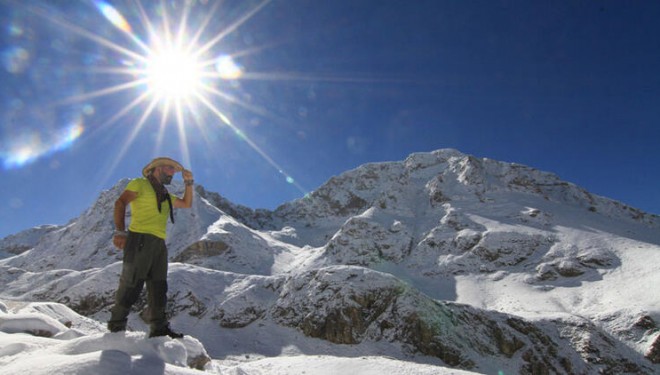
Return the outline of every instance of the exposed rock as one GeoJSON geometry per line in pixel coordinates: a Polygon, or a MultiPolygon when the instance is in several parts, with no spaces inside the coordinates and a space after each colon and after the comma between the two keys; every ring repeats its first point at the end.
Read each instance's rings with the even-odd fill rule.
{"type": "Polygon", "coordinates": [[[653,363],[656,364],[660,364],[660,334],[658,334],[645,354],[645,357],[653,363]]]}
{"type": "Polygon", "coordinates": [[[480,358],[519,357],[526,363],[521,373],[530,374],[557,373],[575,373],[570,365],[578,354],[568,348],[560,349],[561,344],[536,326],[521,319],[492,313],[488,314],[467,306],[433,301],[409,288],[401,282],[385,274],[358,267],[329,267],[289,279],[283,287],[279,299],[270,311],[271,316],[278,323],[300,329],[306,335],[327,340],[339,344],[357,344],[367,340],[378,341],[382,340],[404,342],[412,353],[416,352],[439,358],[449,366],[473,370],[480,358]]]}
{"type": "MultiPolygon", "coordinates": [[[[513,371],[524,374],[649,373],[648,361],[659,363],[657,327],[650,314],[631,310],[626,317],[619,316],[625,305],[608,316],[586,317],[599,323],[588,322],[567,303],[562,305],[568,318],[532,321],[497,312],[439,300],[459,297],[458,285],[448,285],[432,299],[418,291],[435,292],[428,284],[444,280],[475,280],[508,283],[525,282],[540,292],[559,287],[577,288],[585,281],[602,280],[606,271],[622,264],[620,247],[610,241],[634,241],[652,251],[659,241],[651,234],[660,227],[657,217],[590,193],[551,174],[524,166],[469,156],[454,150],[413,154],[402,162],[367,164],[333,178],[317,190],[274,211],[248,209],[196,185],[192,210],[176,210],[176,224],[169,226],[167,245],[172,262],[185,262],[171,266],[168,314],[174,318],[206,320],[208,326],[237,330],[263,322],[299,329],[302,334],[340,345],[355,345],[371,341],[397,348],[402,356],[431,355],[451,366],[479,371],[483,362],[522,364],[513,371]]],[[[21,253],[0,261],[0,282],[10,297],[62,301],[84,315],[102,316],[113,302],[122,254],[111,245],[113,203],[127,182],[123,180],[110,190],[102,193],[96,203],[80,217],[63,226],[23,233],[0,240],[0,251],[21,253]]],[[[142,296],[133,308],[146,311],[146,299],[142,296]]],[[[184,187],[173,184],[173,192],[184,187]]]]}
{"type": "Polygon", "coordinates": [[[383,276],[364,268],[339,268],[323,269],[309,272],[301,276],[292,278],[287,281],[275,306],[270,310],[277,323],[300,328],[306,335],[327,340],[339,344],[353,344],[361,342],[368,328],[389,306],[394,298],[405,288],[392,277],[387,284],[372,282],[383,276]],[[336,280],[344,280],[349,282],[343,283],[336,280]],[[361,287],[356,287],[356,282],[361,287]]]}
{"type": "Polygon", "coordinates": [[[222,254],[229,249],[229,245],[222,241],[198,241],[189,246],[171,260],[178,262],[188,262],[195,259],[206,258],[222,254]]]}
{"type": "Polygon", "coordinates": [[[634,326],[642,329],[649,330],[654,330],[658,328],[653,318],[648,315],[643,315],[638,318],[638,319],[634,324],[634,326]]]}
{"type": "Polygon", "coordinates": [[[205,370],[205,366],[212,361],[212,358],[210,357],[206,354],[200,354],[200,355],[193,357],[189,357],[188,360],[187,365],[191,368],[198,370],[204,371],[205,370]]]}
{"type": "Polygon", "coordinates": [[[16,234],[10,235],[4,238],[0,239],[0,253],[3,251],[7,253],[17,255],[33,248],[37,245],[42,237],[49,233],[57,230],[61,228],[61,226],[53,225],[44,225],[32,228],[16,234]]]}

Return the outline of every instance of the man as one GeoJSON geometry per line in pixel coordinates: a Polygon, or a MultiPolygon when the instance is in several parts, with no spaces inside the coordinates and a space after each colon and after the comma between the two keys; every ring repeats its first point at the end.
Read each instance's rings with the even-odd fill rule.
{"type": "Polygon", "coordinates": [[[149,337],[166,336],[181,338],[182,334],[171,330],[166,315],[168,253],[165,245],[166,233],[166,225],[169,217],[174,223],[173,208],[188,208],[192,207],[193,191],[193,175],[173,159],[162,157],[153,160],[142,170],[143,178],[132,179],[115,203],[114,214],[115,230],[112,243],[119,249],[124,251],[122,272],[115,298],[115,304],[111,311],[111,317],[108,323],[108,329],[112,332],[126,331],[127,318],[131,307],[137,300],[146,282],[148,297],[148,316],[150,331],[149,337]],[[181,170],[185,186],[183,198],[170,195],[165,187],[171,182],[173,175],[181,170]],[[130,204],[131,210],[131,222],[127,232],[125,225],[126,207],[130,204]]]}

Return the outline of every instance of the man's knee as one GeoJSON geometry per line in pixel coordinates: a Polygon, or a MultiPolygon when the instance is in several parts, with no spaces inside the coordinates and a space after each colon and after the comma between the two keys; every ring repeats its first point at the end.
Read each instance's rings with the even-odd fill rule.
{"type": "Polygon", "coordinates": [[[153,280],[148,283],[148,288],[149,288],[148,292],[153,296],[151,297],[157,299],[162,298],[166,299],[168,289],[168,285],[166,280],[153,280]]]}
{"type": "Polygon", "coordinates": [[[144,283],[144,280],[138,280],[132,285],[120,285],[120,286],[117,292],[117,296],[116,303],[129,309],[138,299],[142,291],[144,283]]]}

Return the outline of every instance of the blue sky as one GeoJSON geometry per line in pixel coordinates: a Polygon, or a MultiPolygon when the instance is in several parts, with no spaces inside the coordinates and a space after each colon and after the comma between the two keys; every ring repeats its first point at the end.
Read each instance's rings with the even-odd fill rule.
{"type": "Polygon", "coordinates": [[[1,174],[0,237],[41,224],[63,224],[83,213],[101,193],[122,178],[138,176],[143,165],[155,156],[167,155],[180,160],[194,172],[197,183],[238,203],[254,208],[272,208],[312,191],[333,176],[365,163],[401,160],[411,153],[450,147],[480,157],[524,164],[553,173],[590,191],[660,215],[660,125],[660,3],[653,1],[497,1],[297,0],[196,2],[187,10],[183,1],[153,2],[87,0],[78,2],[0,1],[0,168],[1,174]],[[197,61],[204,64],[202,99],[193,95],[179,99],[181,111],[165,107],[165,96],[151,106],[156,78],[144,67],[153,65],[147,51],[156,52],[155,41],[175,40],[178,30],[186,30],[182,39],[200,53],[197,61]],[[230,77],[223,74],[219,61],[223,55],[239,73],[230,77]]]}

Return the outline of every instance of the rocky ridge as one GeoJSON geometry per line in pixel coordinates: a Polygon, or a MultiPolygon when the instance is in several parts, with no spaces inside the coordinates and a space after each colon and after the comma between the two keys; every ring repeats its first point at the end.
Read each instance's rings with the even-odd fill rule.
{"type": "MultiPolygon", "coordinates": [[[[527,309],[509,307],[507,298],[475,304],[461,292],[468,279],[483,288],[514,282],[550,301],[587,284],[596,285],[628,265],[625,250],[638,247],[657,259],[660,250],[659,217],[592,194],[551,174],[523,166],[472,157],[453,150],[414,154],[402,162],[368,164],[333,178],[305,198],[285,204],[274,211],[254,210],[236,205],[198,185],[193,209],[177,211],[176,224],[169,229],[168,245],[173,263],[171,271],[171,316],[203,341],[212,341],[210,332],[229,335],[234,331],[249,332],[259,326],[291,330],[305,338],[321,339],[332,347],[357,345],[370,352],[384,346],[398,356],[435,359],[448,366],[483,372],[495,367],[521,373],[655,372],[658,365],[658,312],[649,300],[633,305],[623,302],[597,314],[581,306],[566,306],[535,316],[527,309]]],[[[62,227],[51,227],[36,240],[24,241],[30,248],[0,262],[5,297],[58,301],[99,320],[105,319],[120,267],[119,255],[110,245],[112,205],[126,183],[126,179],[107,192],[79,218],[62,227]]],[[[23,234],[0,240],[0,249],[7,251],[23,234]]],[[[214,355],[228,355],[227,347],[207,348],[214,355]]],[[[577,300],[586,298],[580,292],[570,296],[577,300]]]]}

